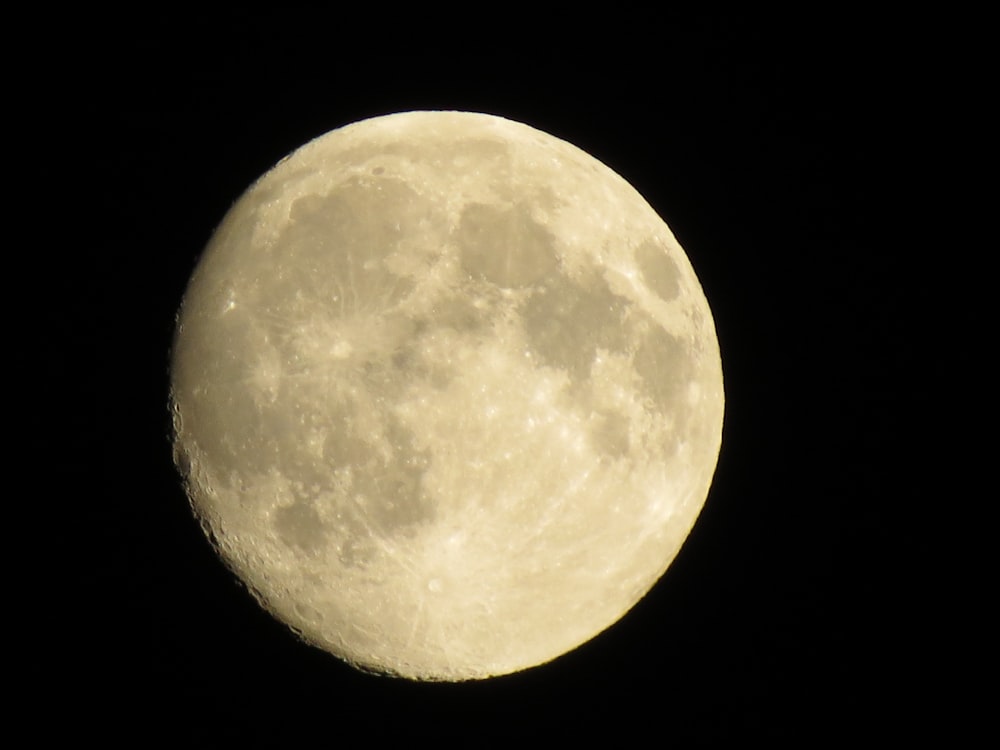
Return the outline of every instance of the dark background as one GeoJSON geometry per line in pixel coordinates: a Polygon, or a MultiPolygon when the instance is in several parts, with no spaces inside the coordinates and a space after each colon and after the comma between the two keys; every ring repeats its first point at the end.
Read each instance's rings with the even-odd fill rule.
{"type": "Polygon", "coordinates": [[[895,203],[916,91],[928,82],[904,27],[868,17],[620,14],[540,27],[537,17],[469,7],[467,17],[374,17],[364,23],[275,11],[236,14],[224,20],[147,18],[114,33],[90,18],[70,70],[74,117],[85,140],[90,249],[67,280],[85,325],[73,365],[83,368],[78,455],[86,455],[87,548],[78,576],[88,590],[77,701],[101,729],[112,706],[145,726],[227,738],[273,731],[341,741],[361,730],[372,740],[426,738],[450,745],[500,736],[528,743],[542,734],[585,741],[603,731],[638,737],[654,726],[657,744],[768,737],[817,738],[926,730],[943,685],[932,682],[934,606],[922,592],[938,587],[931,546],[907,519],[924,511],[927,456],[919,414],[930,407],[928,389],[913,375],[934,340],[931,316],[914,303],[913,250],[894,235],[895,203]],[[578,145],[627,178],[668,222],[691,259],[715,314],[726,380],[727,410],[719,467],[705,510],[678,559],[651,593],[620,622],[582,648],[543,667],[477,684],[422,685],[361,674],[297,640],[258,607],[219,562],[193,518],[170,459],[167,360],[176,310],[197,257],[229,206],[249,184],[289,151],[329,130],[366,117],[413,109],[478,110],[525,122],[578,145]]]}

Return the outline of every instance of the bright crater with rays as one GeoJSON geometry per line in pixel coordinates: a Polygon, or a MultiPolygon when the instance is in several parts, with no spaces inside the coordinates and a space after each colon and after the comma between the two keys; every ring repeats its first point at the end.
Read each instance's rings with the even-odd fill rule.
{"type": "Polygon", "coordinates": [[[525,125],[483,114],[416,111],[368,120],[331,132],[293,153],[251,187],[222,222],[192,277],[179,317],[172,364],[175,452],[193,507],[226,562],[268,610],[314,644],[362,668],[428,680],[476,679],[515,671],[550,661],[612,625],[652,587],[677,553],[705,501],[720,447],[723,404],[721,364],[710,310],[689,262],[664,222],[626,181],[576,147],[525,125]]]}

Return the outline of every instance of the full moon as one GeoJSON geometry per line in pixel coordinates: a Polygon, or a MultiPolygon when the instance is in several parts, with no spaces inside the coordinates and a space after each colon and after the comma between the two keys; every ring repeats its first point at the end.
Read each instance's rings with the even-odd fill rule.
{"type": "Polygon", "coordinates": [[[195,513],[224,561],[266,609],[306,640],[363,670],[421,680],[476,680],[541,665],[579,646],[618,621],[658,581],[678,552],[705,502],[720,449],[724,400],[720,355],[711,311],[691,264],[664,221],[624,179],[577,147],[531,127],[495,116],[461,112],[407,112],[360,121],[321,136],[280,161],[235,203],[209,242],[190,281],[179,311],[171,365],[174,456],[195,513]]]}

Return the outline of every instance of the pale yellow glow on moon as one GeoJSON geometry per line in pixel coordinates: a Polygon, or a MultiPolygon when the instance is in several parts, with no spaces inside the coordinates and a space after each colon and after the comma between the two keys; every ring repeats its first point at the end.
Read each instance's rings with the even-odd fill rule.
{"type": "Polygon", "coordinates": [[[705,501],[719,452],[723,410],[722,371],[711,312],[690,263],[662,219],[624,179],[578,148],[525,125],[483,114],[413,111],[355,123],[312,141],[275,166],[235,204],[213,237],[190,282],[179,317],[172,364],[175,452],[194,509],[227,563],[267,609],[310,642],[362,668],[426,680],[478,679],[525,669],[566,653],[616,622],[652,587],[676,555],[705,501]]]}

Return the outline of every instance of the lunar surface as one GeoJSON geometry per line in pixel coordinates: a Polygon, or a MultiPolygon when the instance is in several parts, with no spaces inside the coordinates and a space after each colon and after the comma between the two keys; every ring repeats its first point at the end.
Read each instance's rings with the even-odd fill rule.
{"type": "Polygon", "coordinates": [[[675,557],[706,499],[720,448],[723,407],[722,370],[711,311],[689,261],[662,219],[626,181],[579,148],[525,125],[485,114],[413,111],[355,123],[317,138],[282,161],[250,188],[228,213],[200,259],[181,306],[172,358],[175,457],[195,512],[224,560],[267,609],[306,640],[362,669],[422,680],[482,679],[539,665],[567,652],[615,623],[652,587],[675,557]]]}

